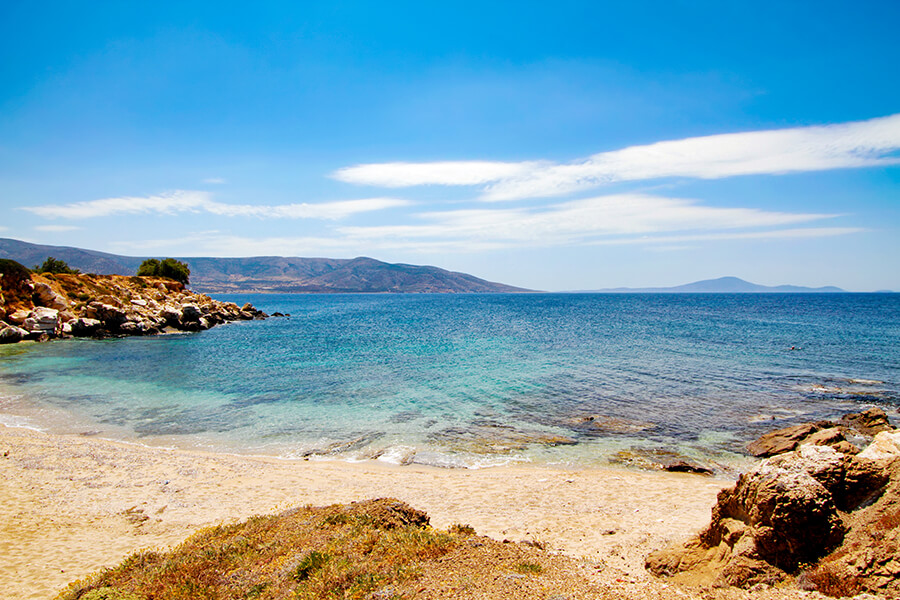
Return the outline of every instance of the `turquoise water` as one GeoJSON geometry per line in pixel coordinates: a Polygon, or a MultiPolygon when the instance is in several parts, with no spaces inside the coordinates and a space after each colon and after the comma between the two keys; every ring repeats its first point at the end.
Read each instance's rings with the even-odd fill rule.
{"type": "Polygon", "coordinates": [[[642,454],[673,452],[727,468],[742,461],[742,445],[764,431],[809,419],[830,418],[877,404],[894,416],[900,403],[900,294],[772,295],[640,295],[528,294],[524,295],[266,295],[216,296],[241,303],[248,301],[267,312],[291,313],[290,317],[231,324],[195,334],[102,340],[77,340],[0,347],[0,420],[48,430],[211,450],[313,458],[321,456],[454,466],[477,466],[524,461],[580,466],[607,464],[642,454]]]}

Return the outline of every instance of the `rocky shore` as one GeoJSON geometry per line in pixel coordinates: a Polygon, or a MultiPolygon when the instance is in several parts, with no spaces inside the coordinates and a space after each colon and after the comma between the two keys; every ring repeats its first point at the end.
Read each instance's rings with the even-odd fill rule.
{"type": "Polygon", "coordinates": [[[900,597],[900,430],[892,428],[884,412],[875,407],[862,413],[845,415],[840,421],[803,424],[769,433],[747,447],[753,454],[767,457],[741,476],[733,487],[720,491],[709,525],[688,542],[651,553],[646,562],[647,569],[657,575],[671,577],[675,582],[716,587],[733,586],[752,589],[786,583],[838,597],[870,592],[892,598],[900,597]]]}
{"type": "Polygon", "coordinates": [[[25,340],[43,341],[68,337],[106,337],[201,331],[229,321],[264,319],[268,316],[248,303],[241,307],[233,303],[216,301],[208,296],[191,292],[181,283],[163,278],[129,276],[77,274],[32,274],[23,269],[11,268],[7,267],[0,274],[0,343],[13,343],[25,340]]]}

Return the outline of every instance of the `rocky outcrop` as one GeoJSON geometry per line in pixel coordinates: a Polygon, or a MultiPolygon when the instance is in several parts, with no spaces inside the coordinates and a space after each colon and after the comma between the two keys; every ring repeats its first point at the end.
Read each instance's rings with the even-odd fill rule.
{"type": "MultiPolygon", "coordinates": [[[[897,558],[900,538],[900,462],[896,455],[875,459],[842,453],[829,446],[802,444],[795,451],[765,459],[740,477],[734,487],[720,492],[710,523],[701,533],[685,544],[654,552],[646,559],[646,568],[656,575],[673,577],[677,581],[718,586],[748,587],[759,584],[773,584],[796,576],[802,586],[832,594],[866,591],[900,593],[900,562],[897,558]]],[[[893,443],[893,434],[885,432],[883,441],[893,443]]]]}
{"type": "Polygon", "coordinates": [[[900,458],[900,431],[884,431],[877,434],[870,445],[864,451],[860,453],[860,457],[870,459],[878,460],[900,458]]]}
{"type": "Polygon", "coordinates": [[[15,271],[16,280],[8,282],[6,272],[0,274],[0,292],[10,289],[16,293],[0,297],[0,344],[25,340],[43,340],[64,337],[102,337],[132,335],[148,335],[181,331],[200,331],[225,322],[267,318],[266,314],[247,304],[241,307],[233,303],[216,301],[205,295],[192,293],[177,282],[160,278],[84,275],[29,275],[27,280],[20,272],[15,271]]]}
{"type": "Polygon", "coordinates": [[[821,430],[831,426],[831,422],[825,421],[801,424],[767,433],[747,446],[748,451],[755,457],[768,457],[794,450],[804,439],[821,430]]]}
{"type": "Polygon", "coordinates": [[[863,412],[844,415],[839,421],[841,426],[855,430],[864,435],[870,436],[874,436],[880,432],[887,431],[894,429],[891,425],[886,415],[882,409],[874,408],[863,412]]]}
{"type": "Polygon", "coordinates": [[[755,456],[764,458],[792,451],[804,444],[831,446],[842,453],[855,454],[861,449],[849,441],[848,437],[860,440],[867,444],[878,432],[894,430],[882,409],[875,407],[862,412],[844,415],[838,422],[822,421],[801,424],[768,433],[747,445],[748,452],[755,456]]]}

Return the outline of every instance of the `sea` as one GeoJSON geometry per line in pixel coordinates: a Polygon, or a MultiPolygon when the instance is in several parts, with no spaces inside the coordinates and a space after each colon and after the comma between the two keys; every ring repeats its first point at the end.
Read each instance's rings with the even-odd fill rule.
{"type": "Polygon", "coordinates": [[[268,313],[281,312],[290,316],[228,324],[198,333],[96,340],[78,339],[0,346],[0,423],[49,431],[162,446],[309,460],[377,461],[451,468],[474,468],[523,463],[568,468],[619,466],[647,469],[674,459],[698,463],[725,474],[737,472],[749,460],[744,445],[767,431],[806,421],[829,419],[878,405],[896,421],[900,407],[900,294],[299,294],[213,295],[216,299],[252,304],[268,313]]]}

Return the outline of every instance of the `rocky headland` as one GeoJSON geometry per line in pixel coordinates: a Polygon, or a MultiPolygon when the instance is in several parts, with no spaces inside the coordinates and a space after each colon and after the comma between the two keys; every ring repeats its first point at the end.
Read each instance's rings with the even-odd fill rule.
{"type": "Polygon", "coordinates": [[[822,421],[783,429],[767,434],[747,447],[752,453],[765,458],[741,476],[733,487],[720,491],[709,526],[685,543],[650,553],[645,567],[655,575],[671,577],[676,583],[751,588],[788,584],[838,597],[870,592],[892,598],[900,597],[900,432],[891,426],[884,412],[875,407],[862,413],[846,415],[837,422],[822,421]]]}
{"type": "Polygon", "coordinates": [[[25,340],[43,341],[56,338],[73,337],[105,337],[201,331],[229,321],[262,319],[268,316],[248,303],[241,307],[233,303],[216,301],[206,295],[191,292],[181,283],[163,278],[128,276],[80,274],[34,274],[13,261],[5,261],[0,267],[0,343],[13,343],[25,340]]]}

